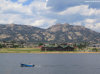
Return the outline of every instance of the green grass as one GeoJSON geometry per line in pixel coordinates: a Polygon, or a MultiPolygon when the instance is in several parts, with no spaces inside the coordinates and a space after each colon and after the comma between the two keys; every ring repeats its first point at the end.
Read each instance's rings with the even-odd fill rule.
{"type": "Polygon", "coordinates": [[[31,53],[40,52],[40,48],[4,48],[0,50],[0,53],[31,53]]]}

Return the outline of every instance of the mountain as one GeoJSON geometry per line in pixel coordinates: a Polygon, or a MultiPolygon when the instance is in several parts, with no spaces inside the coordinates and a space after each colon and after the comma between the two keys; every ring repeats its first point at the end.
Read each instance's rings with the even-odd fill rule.
{"type": "Polygon", "coordinates": [[[83,42],[81,41],[92,42],[100,42],[100,33],[96,32],[82,26],[75,26],[71,25],[64,23],[66,24],[57,24],[52,26],[47,29],[38,28],[38,27],[24,25],[10,24],[6,24],[4,25],[0,24],[0,41],[17,41],[32,42],[81,42],[79,41],[83,42]]]}
{"type": "Polygon", "coordinates": [[[36,41],[41,41],[42,40],[41,37],[43,37],[41,33],[45,30],[43,29],[31,26],[22,25],[12,24],[8,24],[6,25],[0,25],[0,40],[3,41],[27,41],[25,42],[29,41],[27,42],[36,41]]]}
{"type": "Polygon", "coordinates": [[[78,42],[83,41],[81,42],[85,41],[88,42],[89,41],[96,42],[100,41],[100,33],[96,32],[84,27],[85,26],[75,26],[71,25],[64,23],[66,24],[57,24],[47,29],[47,31],[55,35],[55,41],[62,42],[66,41],[71,42],[78,42]]]}

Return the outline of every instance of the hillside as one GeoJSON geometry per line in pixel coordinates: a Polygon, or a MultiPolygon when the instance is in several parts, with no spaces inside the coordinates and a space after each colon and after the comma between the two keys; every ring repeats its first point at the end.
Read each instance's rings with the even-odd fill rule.
{"type": "Polygon", "coordinates": [[[22,25],[12,24],[8,24],[2,25],[1,23],[0,28],[0,41],[17,41],[32,42],[75,42],[86,41],[91,42],[89,41],[94,42],[100,42],[100,33],[93,31],[82,26],[75,26],[67,24],[57,24],[52,26],[47,29],[42,29],[37,27],[31,26],[22,25]]]}
{"type": "Polygon", "coordinates": [[[91,41],[96,42],[100,41],[100,33],[98,33],[94,31],[84,27],[85,26],[75,26],[67,24],[57,24],[47,29],[48,32],[55,35],[55,41],[63,42],[61,41],[65,42],[63,41],[74,42],[87,41],[85,42],[91,41]]]}

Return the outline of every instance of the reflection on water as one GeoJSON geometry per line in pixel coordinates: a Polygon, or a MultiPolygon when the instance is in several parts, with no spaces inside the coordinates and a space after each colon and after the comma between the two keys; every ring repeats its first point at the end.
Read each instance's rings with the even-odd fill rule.
{"type": "Polygon", "coordinates": [[[5,54],[0,54],[0,74],[99,74],[100,72],[100,54],[25,54],[15,53],[17,54],[13,53],[11,54],[9,53],[5,54]],[[35,67],[20,67],[21,62],[22,63],[26,63],[27,64],[32,63],[30,64],[35,64],[35,67]]]}

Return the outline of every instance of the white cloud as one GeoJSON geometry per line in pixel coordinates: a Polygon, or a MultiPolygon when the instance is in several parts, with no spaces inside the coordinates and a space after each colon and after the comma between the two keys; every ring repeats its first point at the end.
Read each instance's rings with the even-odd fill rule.
{"type": "Polygon", "coordinates": [[[100,22],[96,19],[89,19],[91,18],[80,21],[76,22],[75,22],[72,24],[77,25],[83,25],[83,23],[85,27],[95,31],[100,32],[100,22]]]}
{"type": "Polygon", "coordinates": [[[79,21],[76,22],[72,22],[72,24],[74,24],[74,25],[84,25],[86,27],[90,29],[100,32],[100,22],[99,19],[100,19],[100,9],[89,8],[89,6],[87,5],[74,6],[74,7],[67,8],[67,9],[61,12],[58,12],[58,15],[60,15],[60,16],[64,16],[64,17],[68,15],[69,17],[72,16],[74,17],[74,14],[76,16],[76,15],[80,15],[81,16],[80,18],[83,18],[81,21],[78,16],[79,21]],[[71,15],[69,16],[69,15],[71,15]]]}
{"type": "Polygon", "coordinates": [[[94,15],[96,16],[100,15],[100,9],[95,9],[87,7],[88,8],[83,9],[82,13],[79,14],[83,15],[88,16],[94,15]]]}
{"type": "MultiPolygon", "coordinates": [[[[68,23],[66,22],[67,20],[71,19],[71,21],[73,21],[73,17],[74,17],[74,15],[77,16],[77,15],[81,15],[82,17],[80,17],[80,18],[78,17],[79,21],[77,20],[77,22],[74,22],[74,23],[72,22],[72,24],[76,24],[76,25],[82,25],[82,24],[85,24],[86,27],[100,32],[100,30],[99,29],[100,27],[99,27],[100,25],[99,24],[100,24],[99,18],[100,18],[99,14],[100,14],[100,10],[98,9],[89,8],[89,6],[88,5],[80,5],[80,6],[70,7],[70,8],[66,9],[63,11],[58,13],[58,12],[53,12],[53,11],[50,11],[51,7],[47,7],[47,2],[48,2],[48,0],[34,0],[29,5],[23,5],[23,2],[25,2],[26,0],[18,0],[17,2],[13,2],[11,0],[0,0],[0,22],[1,24],[4,23],[4,24],[16,23],[16,24],[25,24],[25,25],[32,25],[32,26],[44,27],[45,28],[45,27],[48,27],[56,23],[61,22],[62,23],[65,22],[65,23],[68,23]],[[94,15],[94,17],[91,18],[92,15],[94,15]],[[85,18],[83,19],[83,16],[85,16],[85,18]],[[80,20],[80,18],[82,18],[83,20],[80,20]],[[97,19],[96,17],[98,17],[97,19]],[[68,15],[66,16],[66,15],[68,15]],[[48,17],[48,16],[50,16],[48,17]],[[57,21],[59,21],[57,22],[57,21]],[[95,18],[94,17],[95,17],[95,18]],[[65,20],[66,19],[66,20],[65,20]],[[47,25],[47,26],[46,26],[47,25]]],[[[74,20],[74,21],[76,21],[76,20],[74,20]]],[[[76,17],[74,18],[75,19],[76,17]]]]}
{"type": "Polygon", "coordinates": [[[60,15],[66,15],[70,14],[70,15],[83,12],[83,10],[88,8],[88,6],[86,5],[81,5],[79,6],[71,7],[63,11],[58,13],[60,15]]]}
{"type": "Polygon", "coordinates": [[[58,13],[60,15],[67,15],[78,14],[86,16],[96,15],[100,15],[100,9],[97,9],[89,8],[89,5],[79,5],[81,6],[76,6],[68,8],[67,9],[63,11],[58,13]]]}
{"type": "MultiPolygon", "coordinates": [[[[34,0],[33,2],[30,3],[32,4],[26,5],[21,4],[23,3],[13,2],[9,0],[8,1],[4,0],[1,0],[0,3],[0,13],[5,13],[6,11],[6,14],[10,14],[8,13],[12,14],[13,14],[14,11],[15,12],[29,15],[34,15],[38,13],[39,14],[43,12],[47,12],[48,9],[49,11],[49,7],[45,6],[47,5],[47,1],[38,0],[34,0]],[[12,12],[12,13],[11,13],[11,12],[12,12]]],[[[19,0],[19,1],[23,2],[21,1],[27,1],[25,0],[19,0]]]]}
{"type": "Polygon", "coordinates": [[[94,24],[86,24],[85,27],[89,28],[98,32],[100,32],[100,23],[96,23],[94,24]]]}
{"type": "Polygon", "coordinates": [[[96,31],[100,32],[100,22],[97,21],[97,19],[87,19],[82,22],[85,24],[85,27],[89,28],[96,31]]]}
{"type": "Polygon", "coordinates": [[[47,4],[48,0],[42,1],[44,0],[35,0],[28,6],[36,8],[38,10],[47,10],[51,8],[47,7],[47,4]]]}
{"type": "Polygon", "coordinates": [[[44,14],[48,13],[49,8],[47,6],[46,8],[47,1],[35,0],[29,5],[22,6],[24,5],[21,3],[17,3],[20,1],[21,2],[27,1],[25,0],[20,0],[17,2],[14,2],[14,3],[9,0],[8,1],[4,0],[1,0],[0,3],[0,23],[5,24],[15,23],[18,24],[26,24],[40,27],[41,25],[46,24],[51,25],[49,24],[54,24],[56,20],[54,19],[50,19],[46,18],[43,16],[41,15],[44,14]]]}
{"type": "Polygon", "coordinates": [[[95,31],[96,29],[99,33],[100,31],[100,23],[96,23],[95,26],[95,31]]]}
{"type": "Polygon", "coordinates": [[[42,10],[46,9],[46,4],[45,3],[47,2],[40,1],[36,1],[36,0],[30,4],[30,7],[33,7],[37,9],[38,10],[42,10]]]}
{"type": "Polygon", "coordinates": [[[87,19],[83,21],[86,23],[93,24],[98,20],[94,19],[87,19]]]}
{"type": "Polygon", "coordinates": [[[23,2],[21,3],[28,1],[26,0],[18,0],[18,2],[23,2]]]}
{"type": "Polygon", "coordinates": [[[29,23],[30,25],[31,20],[29,19],[23,19],[23,16],[22,18],[20,14],[12,14],[14,15],[10,14],[0,14],[0,16],[3,18],[0,18],[0,23],[3,24],[9,24],[13,23],[20,24],[28,24],[29,23]]]}
{"type": "Polygon", "coordinates": [[[39,27],[40,26],[41,27],[46,24],[47,24],[49,25],[44,27],[46,28],[50,26],[51,25],[52,25],[56,23],[56,19],[49,19],[44,18],[36,20],[32,23],[31,24],[32,26],[36,26],[39,27]]]}
{"type": "Polygon", "coordinates": [[[24,18],[19,14],[13,14],[15,15],[9,14],[0,14],[0,16],[3,18],[0,18],[0,23],[3,24],[9,24],[13,23],[20,24],[29,25],[38,27],[47,28],[52,25],[56,23],[56,19],[49,19],[41,17],[37,18],[38,19],[34,18],[24,18]],[[7,17],[7,18],[6,19],[6,17],[7,17]],[[5,21],[6,21],[6,22],[5,23],[5,21]],[[46,26],[45,27],[45,25],[46,25],[46,26]]]}
{"type": "Polygon", "coordinates": [[[19,4],[19,3],[14,3],[10,1],[6,1],[6,0],[3,1],[0,1],[0,7],[1,9],[0,9],[0,13],[5,13],[6,12],[6,14],[9,14],[10,13],[13,14],[13,12],[12,11],[17,12],[17,13],[23,13],[23,14],[31,14],[32,12],[31,9],[28,6],[23,6],[22,4],[19,4]],[[12,12],[12,13],[11,12],[12,12]]]}
{"type": "Polygon", "coordinates": [[[72,25],[78,25],[82,26],[82,22],[80,21],[72,23],[72,25]]]}

